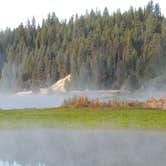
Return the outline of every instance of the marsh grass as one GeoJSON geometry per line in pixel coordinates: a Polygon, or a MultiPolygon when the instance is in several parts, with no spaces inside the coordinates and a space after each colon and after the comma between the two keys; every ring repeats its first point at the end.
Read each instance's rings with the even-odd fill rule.
{"type": "Polygon", "coordinates": [[[166,111],[149,110],[151,109],[147,110],[131,107],[133,108],[112,108],[103,106],[97,107],[92,107],[80,107],[76,108],[68,107],[63,107],[46,109],[16,110],[0,110],[0,128],[30,128],[34,127],[41,128],[80,128],[111,129],[139,129],[166,130],[166,111]]]}
{"type": "Polygon", "coordinates": [[[115,108],[122,108],[137,107],[141,107],[142,103],[137,101],[123,101],[116,97],[116,98],[114,97],[111,101],[103,102],[105,101],[100,101],[100,100],[96,98],[92,99],[88,99],[88,97],[84,96],[75,96],[77,97],[73,97],[66,100],[64,100],[63,106],[70,107],[77,107],[75,108],[80,107],[102,107],[100,106],[115,108]]]}

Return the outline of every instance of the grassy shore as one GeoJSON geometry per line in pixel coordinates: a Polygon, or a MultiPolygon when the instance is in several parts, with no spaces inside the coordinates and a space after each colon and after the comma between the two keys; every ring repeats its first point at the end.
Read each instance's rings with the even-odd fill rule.
{"type": "Polygon", "coordinates": [[[136,108],[120,108],[98,107],[83,107],[79,108],[64,107],[45,109],[40,109],[8,110],[0,110],[0,128],[9,128],[28,127],[26,128],[33,127],[55,127],[80,128],[84,127],[88,128],[115,129],[139,129],[166,130],[166,111],[151,110],[147,110],[136,108]]]}

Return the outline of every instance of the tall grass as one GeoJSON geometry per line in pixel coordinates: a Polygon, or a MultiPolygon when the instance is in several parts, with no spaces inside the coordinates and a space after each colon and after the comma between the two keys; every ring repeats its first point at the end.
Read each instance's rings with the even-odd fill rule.
{"type": "Polygon", "coordinates": [[[105,101],[100,101],[100,100],[96,98],[89,100],[91,99],[87,99],[89,98],[85,96],[81,96],[77,97],[73,97],[66,100],[64,100],[63,106],[74,107],[98,107],[103,106],[115,108],[124,108],[140,106],[141,104],[140,102],[136,101],[124,101],[118,100],[117,97],[115,101],[114,98],[112,101],[104,102],[105,101]]]}

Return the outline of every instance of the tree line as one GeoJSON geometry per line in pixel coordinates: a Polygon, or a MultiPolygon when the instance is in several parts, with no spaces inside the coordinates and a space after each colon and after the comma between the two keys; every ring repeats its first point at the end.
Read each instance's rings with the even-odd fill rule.
{"type": "Polygon", "coordinates": [[[123,13],[119,10],[110,15],[107,7],[103,12],[96,10],[92,10],[84,15],[78,16],[79,15],[72,16],[67,22],[66,20],[60,21],[54,13],[48,14],[48,18],[44,19],[41,25],[36,25],[35,17],[25,25],[21,24],[16,28],[12,30],[8,28],[4,31],[0,31],[0,85],[2,89],[18,90],[23,89],[34,89],[42,87],[46,87],[69,74],[72,74],[72,80],[66,87],[73,89],[87,89],[122,88],[122,87],[134,89],[142,86],[147,81],[154,79],[160,75],[164,75],[166,51],[166,20],[161,13],[159,4],[155,4],[151,0],[145,8],[140,8],[136,10],[132,7],[127,11],[123,13]]]}

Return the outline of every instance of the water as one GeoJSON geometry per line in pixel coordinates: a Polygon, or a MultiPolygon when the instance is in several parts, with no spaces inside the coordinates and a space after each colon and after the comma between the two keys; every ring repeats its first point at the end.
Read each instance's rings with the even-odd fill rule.
{"type": "Polygon", "coordinates": [[[65,99],[67,99],[76,96],[86,96],[91,99],[96,98],[102,101],[119,100],[125,101],[128,100],[133,100],[144,101],[148,99],[149,97],[154,96],[158,98],[160,98],[164,96],[165,95],[165,91],[159,92],[161,91],[157,92],[152,91],[148,92],[142,91],[144,92],[137,92],[133,93],[125,91],[107,90],[95,90],[93,91],[88,90],[84,91],[72,91],[64,93],[58,93],[50,95],[42,95],[38,94],[24,95],[21,96],[17,95],[0,95],[0,109],[11,109],[18,108],[16,109],[29,108],[44,108],[57,107],[62,105],[65,99]]]}
{"type": "MultiPolygon", "coordinates": [[[[0,166],[23,166],[21,165],[16,162],[15,161],[11,163],[12,162],[4,161],[0,161],[0,166]]],[[[43,164],[39,163],[37,164],[35,165],[37,166],[46,166],[43,164]]],[[[28,164],[27,164],[24,166],[32,166],[28,164]]]]}
{"type": "Polygon", "coordinates": [[[148,166],[146,165],[155,166],[165,166],[166,160],[166,133],[154,132],[127,131],[105,130],[88,130],[82,129],[78,130],[64,129],[20,129],[14,130],[1,130],[0,135],[0,157],[1,159],[0,166],[20,166],[79,166],[115,166],[148,166]]]}
{"type": "MultiPolygon", "coordinates": [[[[105,130],[88,130],[82,129],[78,130],[56,129],[16,129],[10,130],[4,129],[0,129],[0,166],[86,166],[115,166],[145,166],[149,165],[154,166],[158,165],[161,166],[165,166],[166,160],[166,133],[154,132],[149,132],[105,130]]],[[[131,99],[133,96],[129,94],[121,94],[110,91],[85,91],[79,92],[77,91],[68,93],[44,96],[38,95],[23,96],[9,95],[0,95],[0,108],[4,109],[23,108],[35,108],[56,107],[61,105],[65,99],[74,96],[87,95],[90,99],[95,97],[105,101],[110,100],[116,97],[131,99]]]]}
{"type": "Polygon", "coordinates": [[[16,109],[27,108],[44,108],[55,107],[60,106],[63,102],[66,96],[64,95],[52,95],[48,96],[36,95],[24,96],[6,95],[2,96],[1,94],[0,99],[0,108],[3,109],[11,109],[18,108],[16,109]]]}
{"type": "Polygon", "coordinates": [[[138,95],[136,99],[133,95],[126,93],[121,93],[114,91],[110,91],[74,91],[66,93],[59,93],[52,95],[41,95],[37,94],[20,96],[18,95],[0,95],[0,109],[11,109],[18,108],[16,109],[29,108],[44,108],[57,107],[62,105],[64,101],[64,99],[67,99],[76,96],[86,96],[89,98],[97,98],[103,101],[108,101],[114,99],[119,99],[124,100],[128,99],[129,100],[138,99],[138,95]]]}
{"type": "Polygon", "coordinates": [[[16,109],[27,108],[44,108],[57,107],[63,104],[64,100],[70,97],[76,96],[85,95],[91,98],[96,98],[94,97],[98,96],[98,98],[103,99],[103,100],[107,98],[107,99],[111,99],[112,95],[111,93],[95,93],[97,92],[90,93],[72,92],[70,93],[60,93],[52,95],[27,95],[23,96],[11,95],[0,95],[0,108],[3,109],[11,109],[18,108],[16,109]]]}

